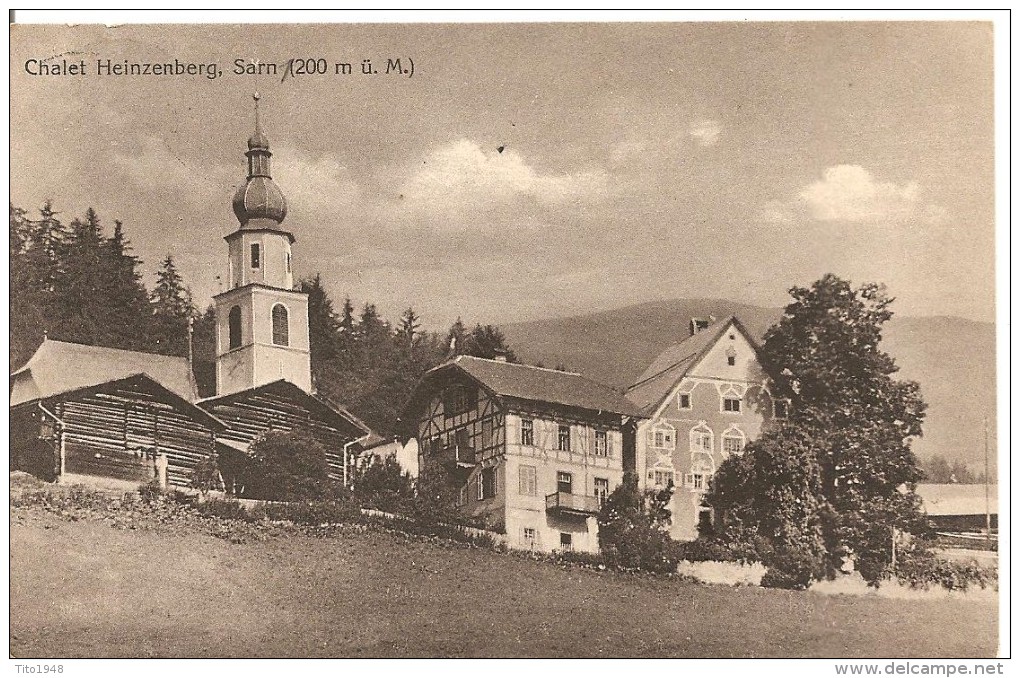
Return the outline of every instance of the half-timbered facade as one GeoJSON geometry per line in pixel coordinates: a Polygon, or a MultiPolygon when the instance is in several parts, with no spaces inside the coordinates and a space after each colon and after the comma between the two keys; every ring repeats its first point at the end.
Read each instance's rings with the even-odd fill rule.
{"type": "Polygon", "coordinates": [[[461,355],[426,374],[412,398],[412,415],[417,423],[420,463],[423,474],[433,461],[448,469],[458,491],[458,506],[464,515],[481,519],[488,528],[504,532],[511,546],[544,551],[563,550],[598,551],[596,516],[602,502],[622,481],[625,454],[633,445],[633,429],[640,414],[636,407],[612,389],[577,374],[461,355]]]}
{"type": "Polygon", "coordinates": [[[787,402],[773,400],[757,357],[757,348],[753,339],[735,316],[713,323],[691,318],[689,337],[664,350],[625,393],[647,418],[638,429],[636,464],[640,487],[648,489],[674,485],[671,533],[674,538],[688,540],[696,538],[700,522],[713,520],[712,511],[701,505],[715,471],[724,459],[733,454],[741,454],[746,443],[758,436],[763,426],[774,417],[785,417],[787,402]]]}

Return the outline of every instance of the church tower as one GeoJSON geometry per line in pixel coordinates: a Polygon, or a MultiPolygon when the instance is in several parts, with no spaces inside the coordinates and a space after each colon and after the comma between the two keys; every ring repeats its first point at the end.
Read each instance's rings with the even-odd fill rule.
{"type": "Polygon", "coordinates": [[[310,393],[311,385],[307,294],[294,290],[291,255],[294,236],[281,225],[287,213],[286,199],[271,177],[269,142],[262,130],[259,112],[259,96],[255,93],[255,131],[248,140],[247,161],[247,179],[233,197],[233,210],[240,224],[238,229],[225,237],[228,245],[227,290],[215,296],[217,339],[216,382],[219,396],[241,391],[283,379],[310,393]]]}

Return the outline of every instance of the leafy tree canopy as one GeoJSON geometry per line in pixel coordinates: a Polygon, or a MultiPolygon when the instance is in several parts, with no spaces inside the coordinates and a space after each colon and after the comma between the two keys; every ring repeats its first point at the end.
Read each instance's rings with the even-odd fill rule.
{"type": "Polygon", "coordinates": [[[891,316],[890,299],[881,285],[868,283],[857,288],[830,273],[808,288],[794,287],[782,320],[767,332],[760,355],[773,395],[791,400],[790,416],[749,444],[744,454],[725,460],[717,473],[708,502],[725,513],[726,535],[733,540],[761,540],[767,557],[776,568],[796,569],[798,582],[809,572],[812,578],[833,575],[849,556],[869,581],[876,583],[885,575],[891,556],[891,528],[918,533],[926,530],[915,488],[921,474],[909,440],[920,435],[925,409],[917,383],[893,379],[897,369],[894,360],[880,348],[882,326],[891,316]]]}

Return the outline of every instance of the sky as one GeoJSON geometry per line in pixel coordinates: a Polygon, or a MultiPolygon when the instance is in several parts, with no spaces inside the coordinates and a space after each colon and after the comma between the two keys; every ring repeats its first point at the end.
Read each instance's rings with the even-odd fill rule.
{"type": "Polygon", "coordinates": [[[159,260],[172,253],[203,308],[225,283],[226,235],[237,228],[230,197],[245,178],[245,143],[254,125],[252,92],[259,91],[263,125],[273,150],[274,178],[288,199],[297,275],[321,274],[335,300],[373,301],[391,321],[412,305],[430,328],[442,329],[459,315],[467,322],[504,322],[580,314],[658,299],[708,297],[774,307],[787,303],[787,290],[832,272],[856,282],[884,282],[902,315],[949,315],[994,322],[994,238],[992,26],[985,23],[744,23],[384,25],[13,26],[11,32],[11,201],[32,210],[50,198],[67,220],[93,206],[109,228],[121,219],[150,280],[159,260]],[[222,77],[98,75],[97,60],[218,64],[222,77]],[[86,75],[29,75],[26,60],[52,58],[46,63],[85,61],[86,75]],[[324,58],[330,73],[281,76],[287,60],[324,58]],[[276,75],[234,75],[234,60],[282,66],[276,75]],[[409,74],[385,74],[386,60],[398,58],[409,74]],[[351,75],[334,75],[336,63],[351,63],[351,75]],[[366,58],[380,74],[361,73],[366,58]]]}

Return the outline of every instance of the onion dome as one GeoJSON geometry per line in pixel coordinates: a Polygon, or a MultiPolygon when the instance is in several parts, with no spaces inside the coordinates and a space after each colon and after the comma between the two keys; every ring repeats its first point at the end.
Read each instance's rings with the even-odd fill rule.
{"type": "Polygon", "coordinates": [[[242,228],[266,228],[277,229],[287,214],[287,204],[282,192],[272,179],[270,164],[271,153],[268,140],[261,127],[258,105],[259,96],[256,92],[254,96],[255,104],[255,131],[248,140],[248,176],[246,182],[236,192],[232,203],[234,212],[242,228]]]}

